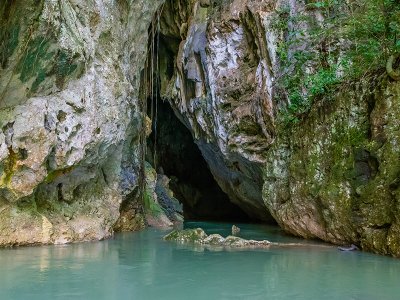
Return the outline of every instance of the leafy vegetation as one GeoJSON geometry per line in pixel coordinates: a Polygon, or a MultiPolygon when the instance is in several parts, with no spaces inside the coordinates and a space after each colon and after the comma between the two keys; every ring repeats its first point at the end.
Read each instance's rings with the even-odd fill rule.
{"type": "Polygon", "coordinates": [[[329,99],[338,86],[371,74],[384,72],[386,63],[390,56],[400,52],[400,4],[398,0],[324,0],[320,1],[308,0],[304,11],[299,14],[291,14],[290,9],[285,7],[279,10],[274,25],[276,31],[281,33],[283,38],[278,47],[278,53],[281,63],[281,76],[277,82],[280,95],[284,95],[288,103],[287,109],[283,116],[286,123],[298,122],[302,114],[306,113],[314,102],[320,98],[329,99]]]}

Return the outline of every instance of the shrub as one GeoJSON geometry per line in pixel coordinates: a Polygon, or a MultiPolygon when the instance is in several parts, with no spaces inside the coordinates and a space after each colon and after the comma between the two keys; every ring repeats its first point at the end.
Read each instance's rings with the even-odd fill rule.
{"type": "Polygon", "coordinates": [[[278,94],[288,102],[283,114],[283,120],[291,122],[296,122],[302,114],[308,112],[314,102],[321,98],[329,99],[337,87],[347,82],[351,82],[368,75],[385,71],[386,62],[391,55],[400,52],[400,4],[398,0],[334,0],[312,1],[308,0],[304,11],[292,17],[288,7],[281,8],[278,12],[274,25],[274,29],[281,34],[282,39],[278,47],[278,53],[281,64],[281,76],[277,81],[278,94]],[[320,23],[315,16],[317,12],[324,17],[320,23]]]}

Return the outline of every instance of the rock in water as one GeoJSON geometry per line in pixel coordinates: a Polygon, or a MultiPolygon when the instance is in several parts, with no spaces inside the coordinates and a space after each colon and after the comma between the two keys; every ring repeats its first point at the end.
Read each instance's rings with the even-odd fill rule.
{"type": "Polygon", "coordinates": [[[193,243],[202,244],[203,242],[207,237],[207,235],[204,230],[200,228],[195,229],[175,230],[165,236],[164,235],[164,240],[169,241],[174,241],[184,243],[193,243]]]}
{"type": "Polygon", "coordinates": [[[164,237],[164,240],[169,241],[175,241],[181,243],[187,244],[188,243],[215,247],[232,248],[269,248],[271,244],[269,241],[265,240],[260,241],[252,240],[248,240],[233,236],[229,236],[225,238],[218,234],[207,235],[204,230],[200,228],[195,229],[177,230],[173,231],[164,237]]]}
{"type": "Polygon", "coordinates": [[[240,228],[235,225],[233,225],[232,228],[232,235],[234,235],[234,236],[239,234],[240,232],[240,228]]]}

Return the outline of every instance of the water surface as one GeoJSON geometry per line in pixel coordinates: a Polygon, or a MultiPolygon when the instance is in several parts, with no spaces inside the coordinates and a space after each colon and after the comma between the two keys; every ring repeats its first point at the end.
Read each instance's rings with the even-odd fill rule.
{"type": "MultiPolygon", "coordinates": [[[[308,246],[296,248],[240,251],[212,251],[198,247],[184,246],[162,241],[162,236],[167,232],[151,229],[142,232],[116,235],[114,239],[101,242],[60,246],[51,246],[0,250],[0,300],[25,299],[33,300],[58,299],[191,299],[361,299],[399,299],[400,291],[400,260],[366,253],[357,252],[345,253],[337,251],[336,247],[314,246],[315,242],[308,242],[308,246]]],[[[241,235],[246,238],[265,239],[278,242],[299,242],[300,240],[283,235],[278,228],[259,225],[241,224],[241,235]]],[[[213,223],[187,223],[187,227],[203,227],[207,233],[220,233],[226,236],[229,232],[231,224],[213,223]]]]}

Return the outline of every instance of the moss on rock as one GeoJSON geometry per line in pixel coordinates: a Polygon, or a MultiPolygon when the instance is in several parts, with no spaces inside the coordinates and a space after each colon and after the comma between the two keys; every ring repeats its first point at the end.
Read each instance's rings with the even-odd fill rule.
{"type": "Polygon", "coordinates": [[[295,125],[289,130],[278,131],[279,137],[271,150],[267,153],[268,158],[265,170],[264,200],[279,224],[289,232],[308,238],[318,238],[338,244],[352,243],[359,245],[365,250],[398,256],[394,240],[391,228],[397,228],[398,221],[398,186],[396,179],[400,173],[399,159],[400,155],[399,148],[393,145],[400,142],[398,98],[400,99],[399,87],[397,83],[389,84],[383,79],[373,85],[367,80],[351,87],[345,87],[336,96],[335,101],[315,104],[307,118],[295,125]],[[278,191],[283,188],[286,192],[278,191]]]}

